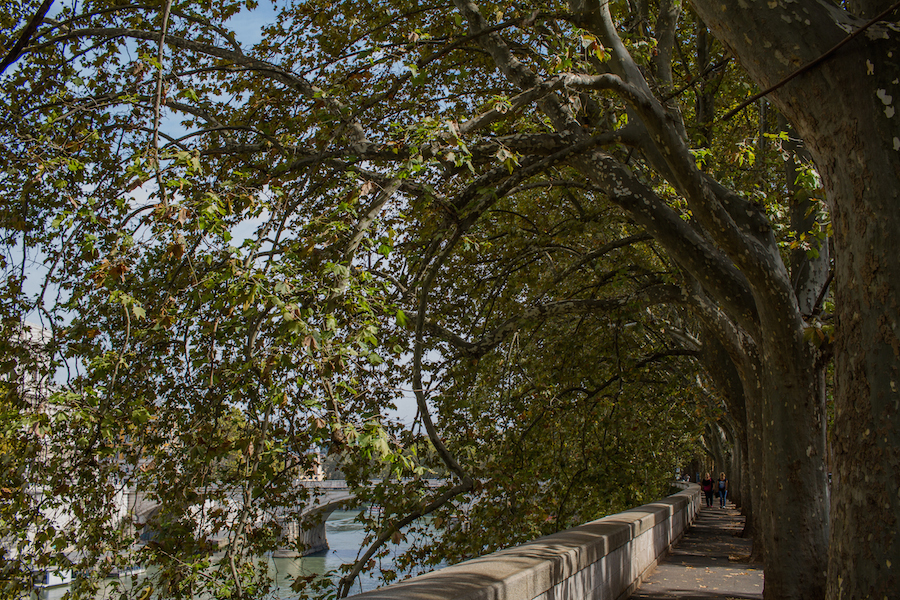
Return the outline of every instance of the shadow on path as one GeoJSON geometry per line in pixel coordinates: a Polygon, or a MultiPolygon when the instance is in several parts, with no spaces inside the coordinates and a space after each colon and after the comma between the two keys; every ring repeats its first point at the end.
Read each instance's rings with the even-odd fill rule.
{"type": "Polygon", "coordinates": [[[715,504],[711,508],[703,507],[694,523],[670,554],[663,560],[629,600],[708,600],[712,599],[739,600],[761,600],[763,596],[763,566],[745,562],[751,551],[752,540],[735,537],[742,529],[744,519],[735,508],[720,508],[715,504]]]}

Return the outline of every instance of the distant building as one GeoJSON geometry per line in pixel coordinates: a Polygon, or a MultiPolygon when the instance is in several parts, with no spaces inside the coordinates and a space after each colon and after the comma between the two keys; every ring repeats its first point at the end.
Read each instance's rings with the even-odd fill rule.
{"type": "Polygon", "coordinates": [[[51,332],[42,326],[24,322],[17,331],[12,332],[11,339],[6,340],[7,355],[4,359],[13,363],[2,378],[6,382],[15,385],[19,398],[26,400],[33,410],[48,410],[48,402],[51,390],[51,381],[49,365],[50,359],[47,353],[47,347],[52,338],[51,332]]]}

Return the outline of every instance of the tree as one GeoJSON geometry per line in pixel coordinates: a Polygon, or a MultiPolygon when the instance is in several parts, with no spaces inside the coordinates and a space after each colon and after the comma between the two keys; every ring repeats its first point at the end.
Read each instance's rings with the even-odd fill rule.
{"type": "Polygon", "coordinates": [[[834,455],[835,486],[832,499],[827,597],[881,597],[893,595],[899,581],[887,565],[900,554],[896,524],[900,519],[900,501],[897,497],[898,429],[895,380],[897,369],[897,258],[888,241],[897,233],[896,210],[899,138],[893,103],[898,75],[896,62],[890,58],[897,46],[896,35],[887,19],[897,7],[890,2],[848,2],[842,7],[808,1],[765,8],[738,6],[732,3],[699,1],[692,3],[713,31],[727,45],[763,90],[782,83],[768,95],[802,136],[819,169],[834,224],[836,316],[837,320],[834,455]]]}
{"type": "MultiPolygon", "coordinates": [[[[559,445],[566,436],[528,426],[550,420],[561,432],[598,433],[621,410],[640,422],[668,412],[637,400],[636,384],[694,380],[685,357],[721,348],[707,378],[725,400],[737,448],[745,448],[756,526],[766,562],[767,597],[822,597],[828,527],[824,465],[826,331],[820,315],[828,261],[818,242],[791,264],[787,245],[804,245],[821,223],[788,223],[786,207],[794,181],[774,183],[766,139],[795,155],[764,109],[727,128],[711,117],[748,94],[746,82],[694,17],[675,2],[453,3],[456,9],[401,2],[297,2],[286,7],[253,50],[244,48],[225,25],[242,3],[166,4],[153,8],[94,2],[44,23],[5,82],[3,221],[10,265],[24,266],[36,250],[50,257],[47,284],[37,297],[26,298],[10,275],[6,295],[41,308],[54,325],[59,355],[77,357],[79,373],[67,397],[78,409],[73,442],[89,457],[108,452],[127,432],[133,466],[152,456],[168,476],[149,482],[183,516],[183,492],[201,490],[209,475],[203,437],[190,432],[206,416],[238,407],[249,414],[243,448],[246,479],[233,484],[246,500],[242,520],[266,524],[236,544],[216,573],[239,593],[249,590],[235,563],[242,550],[269,548],[275,541],[263,509],[287,489],[279,455],[301,456],[322,442],[358,463],[342,470],[362,487],[374,455],[404,474],[440,466],[451,481],[434,496],[418,484],[396,484],[361,493],[396,501],[397,510],[372,534],[380,545],[422,514],[448,509],[461,493],[486,493],[477,455],[504,466],[525,456],[538,465],[552,457],[584,468],[598,493],[603,479],[585,457],[608,450],[603,444],[559,445]],[[383,420],[405,375],[412,384],[429,450],[413,457],[424,440],[383,420]],[[790,487],[797,501],[786,504],[764,481],[790,487]],[[604,391],[620,383],[621,407],[604,391]],[[504,423],[505,434],[480,416],[483,412],[504,423]],[[574,345],[589,330],[598,339],[574,345]]],[[[820,170],[824,143],[788,109],[778,106],[808,144],[820,170]]],[[[697,10],[721,37],[724,17],[697,1],[697,10]]],[[[564,501],[550,518],[556,528],[575,516],[564,501]]],[[[673,422],[680,428],[696,404],[685,397],[673,422]]],[[[170,593],[190,592],[196,580],[171,580],[170,593]]],[[[377,544],[352,569],[354,576],[379,549],[377,544]]],[[[547,489],[563,490],[566,470],[547,489]]]]}

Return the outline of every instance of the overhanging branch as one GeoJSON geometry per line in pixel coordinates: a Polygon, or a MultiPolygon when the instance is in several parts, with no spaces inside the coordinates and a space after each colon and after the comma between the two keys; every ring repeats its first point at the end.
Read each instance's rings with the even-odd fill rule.
{"type": "Polygon", "coordinates": [[[8,67],[12,65],[23,53],[29,41],[33,37],[53,3],[53,0],[44,0],[38,10],[29,22],[17,41],[7,54],[0,66],[0,76],[4,73],[8,67]]]}
{"type": "Polygon", "coordinates": [[[572,299],[546,303],[525,308],[517,315],[506,320],[492,331],[481,336],[476,341],[468,341],[459,335],[431,321],[424,322],[424,328],[432,334],[446,341],[469,356],[475,358],[482,357],[511,336],[519,329],[529,322],[563,315],[596,312],[608,312],[636,302],[647,305],[675,301],[681,299],[681,292],[676,286],[656,285],[647,288],[638,294],[608,299],[572,299]]]}

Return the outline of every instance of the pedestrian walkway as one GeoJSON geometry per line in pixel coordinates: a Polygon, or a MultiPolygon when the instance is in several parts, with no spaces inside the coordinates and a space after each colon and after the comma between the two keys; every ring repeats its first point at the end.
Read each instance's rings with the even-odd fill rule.
{"type": "Polygon", "coordinates": [[[744,519],[736,508],[721,509],[716,502],[713,507],[703,507],[693,524],[669,555],[661,561],[657,567],[630,598],[630,600],[708,600],[712,599],[733,600],[761,600],[763,596],[763,574],[762,565],[748,564],[752,541],[735,536],[743,529],[744,519]]]}

